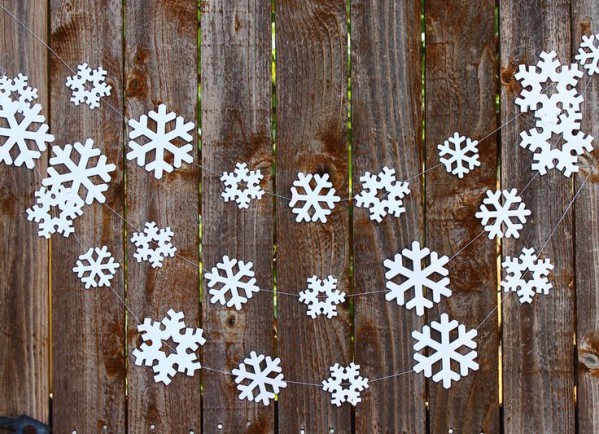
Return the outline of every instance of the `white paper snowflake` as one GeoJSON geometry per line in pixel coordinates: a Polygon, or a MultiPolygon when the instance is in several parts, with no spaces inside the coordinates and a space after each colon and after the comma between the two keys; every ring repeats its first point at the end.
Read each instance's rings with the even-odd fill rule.
{"type": "Polygon", "coordinates": [[[329,180],[329,174],[319,175],[306,174],[299,172],[298,179],[294,181],[291,191],[292,197],[289,205],[296,216],[296,222],[315,222],[319,221],[325,223],[336,203],[340,201],[340,197],[335,195],[335,190],[329,180]]]}
{"type": "Polygon", "coordinates": [[[334,276],[329,276],[325,279],[321,281],[317,276],[313,276],[307,279],[308,289],[304,290],[299,293],[299,301],[308,306],[307,313],[311,318],[315,318],[319,315],[325,315],[330,319],[337,315],[336,305],[345,301],[345,293],[337,290],[337,280],[334,276]]]}
{"type": "Polygon", "coordinates": [[[183,162],[191,163],[193,159],[191,152],[193,148],[190,142],[194,139],[189,132],[193,130],[194,126],[192,122],[185,123],[183,117],[179,116],[172,112],[167,113],[165,104],[160,104],[157,111],[151,111],[146,115],[142,115],[139,120],[130,119],[128,123],[132,129],[129,133],[129,146],[132,150],[127,153],[127,160],[136,159],[139,166],[144,167],[148,172],[152,172],[157,179],[161,179],[164,172],[171,173],[174,168],[179,168],[183,162]],[[148,116],[156,125],[156,130],[151,129],[148,120],[148,116]],[[146,158],[154,152],[154,160],[146,164],[146,158]],[[174,143],[178,140],[183,141],[184,145],[179,147],[174,143]],[[167,158],[167,153],[172,155],[172,164],[167,158]],[[148,139],[143,141],[135,141],[141,137],[148,139]],[[175,121],[173,126],[171,121],[175,121]]]}
{"type": "Polygon", "coordinates": [[[137,249],[133,256],[138,262],[145,261],[149,261],[153,268],[162,267],[164,259],[168,257],[174,257],[177,249],[172,245],[171,241],[173,234],[169,226],[160,230],[154,222],[146,222],[145,227],[143,232],[135,232],[130,240],[136,245],[137,249]]]}
{"type": "Polygon", "coordinates": [[[448,172],[452,174],[457,175],[460,179],[476,167],[480,166],[478,147],[478,141],[462,136],[456,131],[453,136],[444,141],[444,143],[437,146],[439,151],[440,161],[448,172]]]}
{"type": "Polygon", "coordinates": [[[238,368],[232,370],[237,388],[240,392],[239,397],[240,400],[246,399],[250,401],[261,402],[266,406],[279,393],[281,389],[287,386],[280,365],[280,358],[273,359],[262,354],[258,355],[255,351],[251,351],[250,356],[244,359],[238,368]]]}
{"type": "Polygon", "coordinates": [[[58,185],[49,189],[42,187],[35,194],[37,203],[27,210],[27,220],[37,222],[39,225],[38,235],[46,238],[50,238],[51,234],[59,233],[66,237],[74,232],[73,220],[81,215],[84,202],[78,195],[67,188],[58,185]]]}
{"type": "Polygon", "coordinates": [[[237,163],[234,172],[224,172],[220,179],[224,183],[225,188],[221,195],[226,202],[235,200],[240,209],[248,209],[251,199],[260,199],[264,193],[260,186],[260,182],[263,178],[262,174],[259,170],[251,171],[248,168],[246,163],[237,163]]]}
{"type": "Polygon", "coordinates": [[[466,376],[469,370],[477,371],[480,367],[475,360],[477,356],[476,351],[469,351],[464,348],[474,350],[477,346],[473,339],[477,336],[477,329],[467,330],[465,326],[455,320],[449,321],[448,314],[442,314],[439,322],[433,321],[430,326],[425,325],[422,332],[412,331],[412,337],[417,341],[414,345],[414,359],[417,363],[414,368],[415,373],[424,372],[425,377],[432,378],[436,382],[442,381],[444,389],[450,388],[452,381],[457,381],[466,376]],[[453,362],[459,367],[459,371],[452,369],[453,362]],[[423,354],[417,352],[426,348],[430,349],[423,354]],[[431,336],[431,329],[435,330],[434,336],[431,336]]]}
{"type": "Polygon", "coordinates": [[[535,252],[534,248],[524,248],[519,257],[512,258],[508,256],[502,265],[507,274],[501,284],[505,292],[516,292],[521,303],[531,303],[534,296],[537,293],[547,295],[552,286],[548,279],[549,272],[554,268],[549,259],[539,259],[535,252]]]}
{"type": "Polygon", "coordinates": [[[101,66],[96,69],[90,68],[86,62],[77,67],[77,74],[67,78],[66,82],[66,86],[72,90],[72,96],[70,100],[77,106],[82,103],[86,103],[91,109],[98,107],[102,97],[110,95],[111,86],[106,84],[105,80],[107,73],[101,66]]]}
{"type": "Polygon", "coordinates": [[[139,348],[134,350],[132,354],[135,359],[135,366],[152,366],[155,373],[154,380],[168,385],[173,377],[177,372],[184,373],[189,376],[193,376],[196,370],[200,369],[201,365],[195,352],[199,346],[204,345],[203,330],[199,328],[186,328],[184,320],[184,314],[171,309],[160,322],[147,318],[137,327],[143,341],[139,348]]]}
{"type": "Polygon", "coordinates": [[[59,185],[70,188],[74,192],[81,195],[82,186],[86,191],[85,203],[89,205],[96,201],[103,204],[106,199],[103,193],[109,188],[107,184],[110,180],[110,173],[117,167],[113,164],[107,164],[107,157],[101,154],[100,149],[93,147],[94,143],[92,139],[87,139],[84,145],[77,141],[74,145],[68,144],[61,148],[55,145],[52,149],[55,156],[50,159],[50,166],[48,170],[48,177],[42,180],[42,185],[53,187],[59,185]]]}
{"type": "Polygon", "coordinates": [[[578,53],[575,57],[579,64],[584,67],[589,75],[599,74],[599,34],[587,36],[583,34],[582,41],[578,50],[578,53]]]}
{"type": "Polygon", "coordinates": [[[372,175],[369,171],[359,178],[362,185],[362,190],[359,194],[355,196],[356,206],[370,209],[370,219],[380,223],[385,216],[389,214],[398,217],[406,210],[403,203],[403,198],[410,193],[408,182],[403,182],[396,179],[395,174],[395,170],[385,166],[378,175],[372,175]]]}
{"type": "Polygon", "coordinates": [[[20,73],[19,73],[17,77],[11,79],[6,76],[0,77],[0,103],[4,97],[5,99],[18,102],[17,112],[21,113],[25,110],[31,108],[32,102],[38,97],[38,93],[37,89],[29,86],[28,83],[28,77],[20,73]]]}
{"type": "Polygon", "coordinates": [[[419,242],[414,241],[411,249],[405,248],[401,254],[396,254],[394,258],[385,260],[384,265],[387,269],[385,275],[386,281],[386,287],[389,291],[385,298],[389,301],[396,300],[398,305],[411,309],[415,308],[418,316],[424,315],[425,310],[433,307],[434,303],[439,303],[442,296],[447,297],[451,296],[452,292],[448,286],[450,282],[448,271],[445,267],[449,260],[447,256],[439,257],[437,253],[425,247],[421,249],[419,242]],[[399,276],[400,284],[392,281],[399,276]]]}
{"type": "Polygon", "coordinates": [[[348,402],[354,406],[361,402],[360,392],[368,388],[368,379],[361,377],[359,372],[360,366],[351,362],[349,366],[343,367],[336,363],[334,366],[330,367],[331,375],[332,376],[322,382],[324,390],[331,393],[331,403],[339,407],[344,402],[348,402]]]}
{"type": "Polygon", "coordinates": [[[110,282],[113,278],[120,264],[116,262],[106,246],[91,248],[84,254],[80,255],[73,270],[85,285],[85,288],[95,287],[110,286],[110,282]]]}
{"type": "Polygon", "coordinates": [[[243,304],[247,302],[254,294],[261,290],[257,285],[256,287],[252,262],[246,262],[235,259],[231,259],[226,255],[222,257],[222,262],[213,267],[210,272],[205,273],[205,277],[208,282],[209,292],[212,296],[210,302],[214,304],[219,303],[228,307],[235,307],[236,310],[240,310],[243,304]],[[224,271],[224,275],[221,275],[220,270],[224,271]]]}
{"type": "Polygon", "coordinates": [[[518,238],[520,229],[522,229],[527,217],[531,214],[530,210],[526,209],[521,197],[517,195],[517,189],[510,190],[498,190],[494,192],[489,189],[486,193],[486,197],[481,205],[480,210],[474,215],[480,219],[491,240],[494,237],[518,238]]]}

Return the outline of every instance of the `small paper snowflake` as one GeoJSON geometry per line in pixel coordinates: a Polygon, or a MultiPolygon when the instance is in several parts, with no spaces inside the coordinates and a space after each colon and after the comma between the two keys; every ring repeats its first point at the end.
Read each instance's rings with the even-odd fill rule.
{"type": "Polygon", "coordinates": [[[583,34],[582,41],[578,50],[578,54],[574,57],[587,71],[587,73],[591,76],[595,74],[599,74],[599,34],[587,36],[583,34]]]}
{"type": "Polygon", "coordinates": [[[202,328],[186,328],[184,320],[184,314],[171,309],[160,322],[146,318],[143,323],[138,325],[137,329],[141,334],[142,343],[139,348],[134,350],[132,354],[135,359],[135,366],[152,366],[155,373],[154,380],[168,385],[173,377],[177,372],[184,373],[189,376],[193,376],[196,370],[200,369],[201,365],[195,352],[205,341],[202,328]]]}
{"type": "Polygon", "coordinates": [[[250,401],[261,402],[266,406],[279,393],[281,389],[287,386],[280,365],[280,359],[275,357],[274,361],[270,356],[266,356],[262,354],[258,355],[255,351],[251,351],[250,356],[246,358],[237,368],[232,370],[237,388],[240,392],[239,397],[240,400],[246,399],[250,401]]]}
{"type": "Polygon", "coordinates": [[[40,237],[50,238],[51,234],[60,233],[67,238],[74,231],[73,220],[81,215],[84,202],[78,195],[67,188],[58,185],[49,189],[42,187],[35,192],[36,200],[36,204],[27,210],[27,220],[35,222],[39,224],[39,228],[38,233],[40,237]]]}
{"type": "Polygon", "coordinates": [[[239,209],[248,208],[251,199],[260,199],[264,193],[260,185],[260,181],[264,178],[259,170],[249,171],[246,163],[237,163],[233,173],[224,172],[220,179],[223,183],[225,187],[222,196],[226,202],[236,200],[239,209]]]}
{"type": "Polygon", "coordinates": [[[26,110],[31,108],[32,102],[38,97],[38,93],[37,89],[29,86],[28,83],[28,77],[20,73],[19,73],[17,77],[11,79],[6,76],[0,77],[0,101],[4,98],[7,100],[18,102],[17,112],[22,113],[26,110]]]}
{"type": "Polygon", "coordinates": [[[296,222],[315,222],[319,221],[325,223],[336,203],[340,201],[340,197],[335,195],[335,190],[329,180],[329,174],[319,175],[306,174],[299,172],[297,181],[294,181],[291,191],[292,197],[289,205],[296,216],[296,222]],[[299,206],[300,201],[304,204],[299,206]]]}
{"type": "Polygon", "coordinates": [[[85,254],[80,255],[73,270],[85,285],[86,290],[92,287],[110,286],[110,282],[113,278],[120,264],[116,262],[105,245],[100,248],[90,248],[85,254]]]}
{"type": "Polygon", "coordinates": [[[439,151],[440,161],[449,173],[456,175],[461,179],[464,175],[468,173],[476,167],[480,165],[478,147],[477,149],[478,141],[467,138],[455,132],[453,136],[448,138],[444,143],[437,146],[439,151]]]}
{"type": "Polygon", "coordinates": [[[308,289],[299,293],[299,301],[308,306],[307,313],[311,318],[315,318],[319,315],[325,315],[330,319],[337,315],[336,305],[345,301],[345,293],[337,290],[337,280],[334,276],[329,276],[324,280],[318,279],[316,275],[307,279],[308,289]]]}
{"type": "Polygon", "coordinates": [[[478,363],[474,361],[477,356],[476,351],[469,351],[463,348],[474,350],[477,346],[473,339],[477,336],[477,329],[467,330],[465,326],[454,320],[450,321],[447,314],[442,314],[439,322],[433,321],[430,326],[425,325],[422,332],[412,331],[412,337],[417,341],[414,345],[414,359],[417,363],[414,368],[415,373],[424,372],[425,377],[432,378],[436,382],[442,381],[444,388],[450,389],[452,381],[457,381],[468,374],[469,369],[475,371],[479,369],[478,363]],[[417,352],[426,348],[430,348],[424,355],[417,352]],[[435,336],[431,336],[431,329],[436,331],[435,336]],[[453,368],[454,363],[459,372],[453,368]],[[436,371],[433,376],[433,368],[436,371]]]}
{"type": "Polygon", "coordinates": [[[177,249],[172,245],[171,241],[173,234],[169,226],[160,230],[154,222],[147,222],[143,232],[135,232],[130,240],[136,245],[137,249],[133,257],[140,263],[142,260],[150,262],[153,268],[162,267],[164,259],[168,257],[174,257],[177,249]]]}
{"type": "Polygon", "coordinates": [[[390,214],[398,218],[405,210],[403,202],[403,198],[410,193],[407,182],[398,181],[395,176],[395,170],[385,166],[378,175],[372,175],[369,171],[359,178],[362,185],[362,191],[355,198],[357,207],[370,208],[370,219],[380,223],[385,216],[390,214]]]}
{"type": "Polygon", "coordinates": [[[86,62],[77,67],[77,74],[67,78],[66,82],[66,86],[72,90],[72,96],[70,100],[77,106],[82,103],[86,103],[91,109],[98,108],[101,97],[110,96],[111,86],[106,84],[105,80],[107,73],[101,66],[96,69],[90,68],[86,62]]]}
{"type": "Polygon", "coordinates": [[[331,393],[331,403],[339,407],[344,402],[348,402],[354,406],[361,402],[360,392],[368,388],[368,379],[361,377],[359,372],[360,366],[351,362],[349,366],[343,367],[336,363],[334,366],[330,367],[331,375],[332,376],[322,382],[324,390],[331,393]]]}
{"type": "Polygon", "coordinates": [[[488,233],[490,240],[494,237],[518,238],[520,229],[522,229],[527,217],[531,214],[530,210],[526,209],[521,197],[517,195],[517,189],[510,190],[498,190],[494,192],[489,189],[486,193],[486,197],[480,207],[480,211],[475,214],[476,217],[481,219],[484,228],[488,233]]]}
{"type": "Polygon", "coordinates": [[[516,292],[521,303],[531,303],[534,296],[537,293],[547,295],[552,286],[548,279],[549,272],[554,268],[549,259],[539,259],[535,252],[534,248],[524,248],[519,257],[512,258],[508,256],[502,265],[507,274],[501,284],[505,292],[516,292]]]}
{"type": "Polygon", "coordinates": [[[240,261],[234,258],[232,259],[225,255],[219,263],[204,275],[208,282],[209,292],[212,296],[210,302],[214,304],[219,303],[228,307],[234,306],[236,310],[240,310],[243,304],[247,302],[255,293],[259,292],[260,288],[256,285],[252,262],[248,262],[240,261]],[[223,277],[219,270],[225,272],[223,277]],[[241,295],[241,290],[246,295],[241,295]]]}

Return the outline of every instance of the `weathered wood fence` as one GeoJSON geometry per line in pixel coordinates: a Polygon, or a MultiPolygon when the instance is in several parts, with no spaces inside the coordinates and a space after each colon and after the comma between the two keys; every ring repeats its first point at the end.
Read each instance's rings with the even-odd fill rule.
{"type": "MultiPolygon", "coordinates": [[[[0,74],[25,73],[36,88],[58,145],[91,138],[116,166],[105,206],[93,205],[76,222],[76,237],[55,236],[48,243],[24,217],[41,179],[35,171],[0,165],[0,415],[26,414],[51,424],[55,433],[427,433],[599,433],[599,172],[592,174],[571,209],[564,211],[599,155],[580,158],[581,172],[569,180],[555,171],[531,181],[530,154],[517,146],[519,134],[532,120],[519,114],[513,101],[520,88],[513,75],[519,63],[535,63],[541,50],[555,50],[563,64],[571,61],[583,34],[598,33],[599,3],[595,0],[375,0],[207,0],[200,3],[190,0],[2,0],[0,4],[23,24],[0,9],[0,74]],[[169,386],[154,383],[151,369],[134,367],[130,352],[139,344],[136,318],[160,318],[172,307],[185,313],[188,324],[206,329],[200,361],[207,367],[230,371],[252,350],[280,356],[286,379],[317,384],[328,376],[331,364],[357,361],[366,377],[376,378],[412,369],[412,331],[446,312],[472,329],[482,323],[477,338],[480,368],[448,389],[417,374],[400,375],[370,384],[358,406],[331,406],[329,395],[318,388],[291,383],[270,406],[239,400],[234,378],[207,369],[193,377],[177,376],[169,386]],[[422,317],[385,300],[382,293],[347,300],[334,320],[310,319],[296,299],[262,291],[241,312],[208,303],[199,265],[211,267],[226,254],[253,262],[260,288],[291,293],[303,291],[308,275],[338,276],[340,289],[350,293],[385,290],[383,262],[415,240],[448,257],[460,252],[449,263],[453,294],[422,317]],[[405,215],[376,224],[349,202],[339,204],[326,224],[297,224],[285,199],[268,195],[245,211],[222,201],[219,174],[242,160],[264,171],[264,190],[286,197],[298,171],[329,174],[339,195],[348,197],[361,174],[393,166],[402,180],[414,177],[405,215]],[[200,126],[193,158],[206,169],[189,164],[158,181],[124,156],[127,140],[125,119],[135,118],[161,103],[200,126]],[[543,253],[555,263],[551,295],[522,306],[513,294],[498,302],[499,260],[526,247],[541,248],[551,234],[543,253]],[[481,223],[474,216],[488,188],[522,188],[530,181],[522,197],[533,214],[519,239],[497,242],[481,235],[481,223]],[[127,237],[147,220],[172,227],[179,254],[189,261],[169,260],[159,270],[136,262],[127,237]],[[71,72],[60,59],[73,68],[84,61],[108,69],[112,95],[96,110],[72,106],[64,81],[71,72]],[[71,269],[82,250],[106,244],[122,265],[111,286],[128,305],[128,310],[110,289],[85,290],[71,269]],[[481,141],[481,166],[461,180],[440,168],[436,145],[456,131],[481,141]]],[[[599,138],[599,83],[595,77],[584,91],[583,130],[599,138]]]]}

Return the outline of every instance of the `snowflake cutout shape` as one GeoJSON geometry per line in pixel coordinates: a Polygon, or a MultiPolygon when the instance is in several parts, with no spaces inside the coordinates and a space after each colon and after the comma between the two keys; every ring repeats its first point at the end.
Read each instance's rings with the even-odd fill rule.
{"type": "Polygon", "coordinates": [[[462,179],[464,175],[468,173],[476,167],[480,166],[478,147],[478,141],[467,138],[455,132],[453,136],[444,141],[444,143],[437,146],[439,151],[440,161],[448,172],[457,176],[462,179]]]}
{"type": "Polygon", "coordinates": [[[154,172],[155,179],[161,179],[164,172],[171,173],[174,168],[179,168],[183,162],[191,163],[193,159],[191,154],[192,148],[191,142],[193,138],[189,132],[195,127],[192,122],[184,123],[184,119],[172,112],[167,113],[165,104],[160,104],[157,111],[151,111],[146,115],[142,115],[138,121],[133,119],[129,120],[128,124],[132,129],[129,134],[129,146],[132,150],[127,153],[127,160],[137,160],[138,166],[143,167],[149,172],[154,172]],[[152,130],[148,123],[148,116],[156,125],[156,131],[152,130]],[[146,163],[146,159],[152,151],[154,154],[154,161],[146,163]],[[149,141],[143,144],[135,140],[144,137],[149,141]],[[172,163],[166,160],[166,153],[171,154],[173,159],[172,163]],[[180,147],[175,144],[175,140],[182,140],[185,144],[180,147]],[[171,130],[167,131],[172,121],[176,121],[171,130]]]}
{"type": "Polygon", "coordinates": [[[141,335],[143,342],[132,354],[135,359],[135,366],[152,366],[155,374],[154,378],[155,382],[161,382],[168,385],[177,372],[184,373],[189,376],[193,376],[196,370],[200,369],[201,365],[195,352],[199,346],[204,345],[203,330],[199,328],[187,328],[184,321],[184,314],[171,309],[160,322],[146,318],[137,328],[141,335]]]}
{"type": "Polygon", "coordinates": [[[467,351],[462,348],[474,350],[477,345],[473,340],[477,335],[476,329],[466,331],[466,327],[455,320],[449,321],[448,314],[442,314],[439,322],[433,321],[430,326],[426,325],[421,332],[413,331],[411,336],[417,341],[414,345],[414,359],[417,363],[414,368],[415,373],[424,372],[425,377],[430,378],[436,382],[442,381],[443,388],[450,389],[452,381],[457,381],[468,374],[469,369],[475,371],[479,369],[479,365],[475,360],[477,356],[476,351],[467,351]],[[452,369],[452,362],[458,363],[459,372],[452,369]],[[429,348],[428,355],[417,353],[425,348],[429,348]],[[431,330],[435,330],[439,338],[431,337],[431,330]],[[433,375],[434,365],[438,367],[433,375]]]}
{"type": "Polygon", "coordinates": [[[85,285],[86,290],[92,287],[110,286],[110,282],[113,278],[120,264],[116,262],[106,246],[91,248],[84,254],[80,255],[73,270],[85,285]]]}
{"type": "Polygon", "coordinates": [[[136,245],[137,249],[133,256],[138,262],[145,261],[149,261],[153,268],[162,267],[164,259],[168,257],[174,257],[177,249],[172,245],[171,241],[173,234],[169,226],[160,230],[154,222],[146,222],[145,227],[143,232],[135,232],[130,240],[136,245]]]}
{"type": "Polygon", "coordinates": [[[335,190],[329,180],[329,174],[318,175],[306,174],[299,172],[298,179],[294,181],[291,191],[292,197],[289,205],[296,216],[296,222],[315,222],[319,221],[325,223],[336,203],[340,201],[340,197],[335,195],[335,190]],[[300,202],[304,202],[302,206],[298,206],[300,202]]]}
{"type": "Polygon", "coordinates": [[[84,202],[80,197],[69,189],[59,185],[49,189],[42,187],[35,192],[36,200],[36,204],[27,210],[27,219],[39,224],[38,235],[47,239],[54,233],[59,233],[66,237],[74,232],[73,220],[81,215],[84,202]]]}
{"type": "Polygon", "coordinates": [[[595,74],[599,74],[599,34],[587,36],[583,34],[582,41],[578,50],[578,54],[574,57],[587,71],[587,73],[591,76],[595,74]]]}
{"type": "Polygon", "coordinates": [[[524,248],[519,257],[512,258],[508,256],[502,265],[507,274],[506,278],[500,283],[505,292],[516,292],[521,303],[531,303],[534,296],[537,293],[547,295],[552,286],[548,279],[549,272],[554,268],[549,259],[539,259],[535,252],[534,248],[524,248]]]}
{"type": "Polygon", "coordinates": [[[254,294],[261,290],[256,284],[256,279],[254,278],[253,263],[241,261],[234,258],[232,260],[227,255],[223,256],[222,261],[205,274],[205,277],[208,281],[209,292],[212,296],[210,302],[214,304],[219,303],[228,307],[235,307],[236,310],[240,310],[243,304],[247,302],[254,294]],[[224,273],[224,276],[220,274],[221,269],[224,273]]]}
{"type": "Polygon", "coordinates": [[[361,402],[360,392],[368,388],[368,379],[360,376],[359,373],[360,366],[352,362],[346,367],[342,367],[337,362],[334,366],[330,367],[331,375],[332,376],[322,382],[324,390],[331,393],[331,403],[339,407],[344,402],[348,402],[354,406],[361,402]]]}
{"type": "Polygon", "coordinates": [[[251,351],[250,356],[244,359],[238,368],[232,370],[237,388],[240,392],[239,397],[240,400],[246,399],[250,401],[261,402],[266,406],[280,391],[280,389],[284,388],[288,385],[284,380],[279,358],[272,359],[270,356],[266,356],[262,354],[258,355],[255,351],[251,351]]]}
{"type": "Polygon", "coordinates": [[[362,190],[359,194],[355,196],[356,206],[370,209],[370,219],[380,223],[385,216],[389,214],[399,217],[405,210],[403,203],[403,198],[410,193],[407,182],[396,181],[395,170],[385,166],[378,175],[372,175],[368,172],[361,176],[362,190]]]}
{"type": "Polygon", "coordinates": [[[319,279],[316,275],[307,279],[308,289],[304,290],[299,293],[299,301],[308,306],[307,313],[313,319],[320,315],[325,315],[330,319],[337,315],[336,305],[345,301],[345,293],[337,290],[337,278],[330,276],[323,280],[319,279]]]}
{"type": "Polygon", "coordinates": [[[0,77],[0,101],[7,100],[18,102],[17,111],[18,113],[22,113],[26,110],[31,108],[31,104],[38,97],[38,93],[37,89],[29,86],[28,83],[28,77],[20,73],[17,77],[11,79],[6,76],[0,77]]]}
{"type": "Polygon", "coordinates": [[[522,229],[527,217],[531,214],[530,210],[526,209],[521,197],[517,195],[516,189],[510,190],[500,190],[494,191],[488,190],[479,211],[474,215],[481,220],[484,228],[488,233],[490,240],[494,237],[519,238],[519,231],[522,229]]]}
{"type": "Polygon", "coordinates": [[[386,287],[389,291],[384,298],[389,301],[396,300],[397,304],[408,309],[415,309],[418,316],[424,315],[425,310],[433,307],[434,303],[439,303],[442,296],[447,297],[451,296],[452,292],[448,286],[450,282],[448,276],[448,271],[445,267],[449,260],[447,256],[439,257],[437,253],[425,247],[421,249],[419,242],[413,241],[412,249],[406,248],[400,254],[396,254],[394,258],[385,260],[383,264],[387,269],[385,275],[386,281],[386,287]],[[393,281],[396,277],[400,278],[400,284],[393,281]],[[432,300],[427,297],[429,291],[432,296],[432,300]],[[411,298],[405,296],[409,290],[411,298]],[[440,280],[437,276],[443,276],[440,280]]]}
{"type": "Polygon", "coordinates": [[[220,179],[223,183],[225,188],[221,195],[225,202],[235,200],[240,209],[248,209],[251,199],[260,199],[264,193],[260,186],[260,182],[263,178],[262,174],[259,170],[251,171],[248,168],[246,163],[237,163],[233,173],[224,172],[220,179]]]}
{"type": "Polygon", "coordinates": [[[90,109],[98,108],[101,97],[110,96],[111,86],[106,84],[105,80],[107,73],[101,66],[96,69],[90,68],[86,62],[77,66],[77,74],[67,78],[66,82],[66,86],[72,90],[72,96],[70,100],[77,106],[82,103],[86,103],[90,109]]]}

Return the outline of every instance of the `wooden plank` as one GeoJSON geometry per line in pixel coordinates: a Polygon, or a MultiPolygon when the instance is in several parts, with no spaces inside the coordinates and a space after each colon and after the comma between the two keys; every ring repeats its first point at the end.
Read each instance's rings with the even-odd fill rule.
{"type": "MultiPolygon", "coordinates": [[[[106,432],[122,433],[125,428],[125,397],[124,308],[109,288],[86,290],[72,270],[78,257],[92,247],[107,246],[117,262],[123,264],[122,236],[123,228],[121,221],[107,208],[97,203],[84,208],[84,213],[75,223],[75,235],[67,238],[55,234],[52,241],[53,404],[51,408],[54,432],[97,432],[106,426],[106,432]]],[[[108,71],[107,83],[112,87],[111,96],[105,99],[119,111],[122,107],[122,26],[121,3],[116,1],[102,5],[92,0],[76,2],[52,0],[50,4],[51,46],[64,61],[74,69],[81,63],[87,62],[93,68],[101,66],[108,71]]],[[[71,92],[65,85],[66,77],[74,74],[56,57],[52,55],[50,67],[52,128],[58,145],[71,144],[91,138],[96,145],[118,169],[112,173],[105,204],[123,213],[122,162],[122,117],[104,103],[97,109],[91,110],[85,105],[75,106],[70,102],[71,92]]],[[[112,288],[122,296],[124,292],[122,272],[118,272],[112,282],[112,288]]]]}
{"type": "MultiPolygon", "coordinates": [[[[48,244],[46,240],[37,236],[37,227],[26,220],[25,210],[34,204],[33,192],[39,188],[40,178],[36,170],[28,170],[23,166],[16,168],[0,164],[0,207],[2,211],[0,222],[0,314],[2,329],[0,336],[0,372],[0,415],[17,416],[27,414],[39,420],[48,422],[49,410],[49,322],[48,244]]],[[[47,74],[48,66],[46,49],[5,11],[0,9],[0,76],[16,77],[20,72],[28,76],[30,85],[38,88],[38,98],[36,102],[42,105],[42,114],[47,117],[49,112],[47,74]]],[[[47,40],[47,4],[36,6],[3,0],[0,4],[42,39],[47,40]]],[[[36,165],[41,172],[45,171],[46,158],[44,153],[36,165]]]]}
{"type": "MultiPolygon", "coordinates": [[[[359,179],[366,171],[376,175],[385,165],[395,169],[399,180],[411,178],[421,171],[422,146],[421,37],[421,1],[407,2],[356,0],[351,2],[352,92],[353,173],[356,194],[361,190],[359,179]]],[[[412,312],[385,300],[384,293],[355,297],[355,361],[361,366],[364,376],[371,379],[407,371],[413,367],[411,331],[422,327],[424,321],[412,312]]],[[[406,213],[399,218],[388,216],[379,223],[370,220],[368,209],[354,208],[353,225],[354,286],[356,294],[385,289],[384,261],[423,237],[422,193],[418,176],[410,184],[411,194],[405,199],[406,213]]],[[[425,383],[423,376],[408,374],[373,383],[363,394],[362,402],[356,407],[356,433],[426,432],[425,383]]]]}
{"type": "MultiPolygon", "coordinates": [[[[274,312],[272,288],[273,274],[273,197],[265,194],[261,200],[252,200],[247,209],[239,209],[235,201],[225,203],[221,196],[223,185],[220,179],[221,172],[234,172],[236,163],[247,163],[249,170],[259,169],[264,176],[260,187],[272,192],[271,168],[272,164],[272,143],[270,131],[271,91],[271,38],[270,3],[259,0],[217,0],[203,4],[201,11],[202,48],[202,165],[210,170],[203,170],[202,193],[202,260],[205,272],[210,271],[224,256],[252,262],[258,286],[265,290],[257,294],[240,310],[210,303],[209,289],[204,278],[203,318],[202,325],[208,330],[202,365],[230,372],[253,350],[268,355],[274,355],[274,312]]],[[[203,374],[204,395],[202,408],[204,432],[274,432],[274,407],[238,399],[239,392],[232,377],[205,370],[203,374]]]]}
{"type": "MultiPolygon", "coordinates": [[[[575,424],[573,347],[575,328],[575,314],[572,213],[568,213],[542,252],[555,266],[551,280],[554,287],[548,296],[537,296],[531,304],[521,304],[514,294],[507,295],[503,304],[503,390],[504,424],[505,432],[574,432],[575,424]]],[[[555,50],[561,63],[571,61],[570,1],[560,0],[545,4],[536,1],[524,2],[508,0],[500,2],[501,68],[501,123],[506,122],[518,113],[514,101],[521,88],[513,76],[519,64],[536,64],[541,51],[555,50]]],[[[551,170],[547,175],[537,177],[521,197],[532,213],[518,240],[509,239],[503,242],[503,256],[518,256],[524,247],[532,247],[539,251],[558,222],[571,198],[571,181],[555,170],[551,170]]],[[[507,125],[502,134],[502,189],[515,188],[522,190],[535,174],[531,169],[532,154],[518,146],[520,132],[530,129],[531,116],[523,115],[507,125]]]]}
{"type": "MultiPolygon", "coordinates": [[[[346,3],[341,0],[294,0],[276,2],[277,92],[277,108],[278,134],[276,159],[277,175],[276,190],[279,195],[290,196],[290,189],[299,172],[310,174],[328,174],[338,195],[348,197],[348,163],[346,130],[347,114],[347,46],[346,3]]],[[[349,229],[347,205],[339,202],[325,223],[297,223],[287,201],[280,199],[277,203],[277,287],[281,292],[298,293],[307,288],[307,278],[315,275],[322,279],[331,274],[338,279],[338,289],[348,292],[349,229]]],[[[339,315],[332,320],[322,316],[314,319],[307,316],[306,309],[294,296],[280,296],[278,300],[278,351],[286,378],[294,381],[319,383],[330,375],[329,368],[337,362],[346,366],[350,361],[349,316],[347,303],[338,308],[339,315]]],[[[336,407],[331,404],[330,395],[318,387],[291,384],[278,397],[278,424],[280,432],[296,433],[301,431],[320,433],[333,429],[336,433],[348,433],[351,428],[350,405],[336,407]]]]}
{"type": "MultiPolygon", "coordinates": [[[[187,327],[196,327],[200,325],[198,260],[199,233],[198,224],[198,186],[200,178],[198,166],[185,163],[159,180],[131,160],[126,164],[127,176],[127,219],[136,227],[128,226],[129,235],[142,229],[146,222],[155,221],[159,227],[170,227],[174,234],[173,241],[178,257],[165,259],[162,268],[152,268],[148,262],[137,263],[133,256],[136,247],[129,242],[127,246],[128,270],[128,303],[135,315],[160,320],[171,308],[184,313],[187,327]]],[[[197,30],[197,3],[174,0],[131,0],[126,2],[125,93],[126,115],[128,119],[137,119],[163,102],[169,110],[184,118],[186,122],[197,122],[198,63],[197,30]]],[[[168,386],[154,381],[152,369],[135,367],[131,362],[128,374],[128,427],[130,432],[201,432],[200,376],[176,375],[168,386]]],[[[136,320],[129,318],[129,354],[139,343],[136,320]]],[[[190,131],[194,136],[192,153],[194,161],[198,162],[197,144],[195,131],[190,131]]]]}
{"type": "MultiPolygon", "coordinates": [[[[478,144],[480,165],[461,179],[447,172],[444,166],[435,168],[426,174],[426,223],[427,245],[430,249],[452,258],[447,265],[452,293],[428,313],[428,321],[437,320],[443,312],[469,329],[477,327],[497,305],[497,282],[496,241],[489,239],[475,215],[488,189],[495,190],[497,181],[497,144],[495,135],[487,136],[498,126],[495,107],[497,55],[494,22],[495,2],[491,0],[475,2],[428,0],[425,5],[426,39],[426,167],[431,168],[440,164],[438,145],[457,132],[473,139],[485,139],[478,144]]],[[[499,431],[498,350],[497,311],[479,329],[476,337],[479,369],[445,390],[442,384],[428,380],[430,417],[430,433],[462,432],[493,433],[499,431]]]]}

